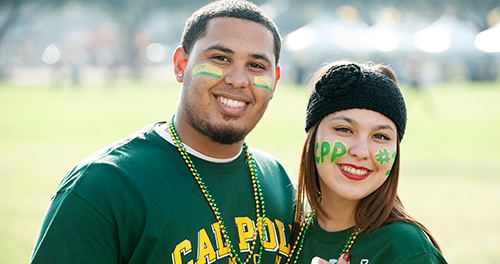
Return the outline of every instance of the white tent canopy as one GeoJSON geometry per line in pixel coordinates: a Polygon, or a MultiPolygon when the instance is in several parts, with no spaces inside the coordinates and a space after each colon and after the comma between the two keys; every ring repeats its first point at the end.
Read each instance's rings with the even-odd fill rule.
{"type": "Polygon", "coordinates": [[[491,53],[495,53],[500,52],[500,22],[497,23],[497,24],[488,29],[481,32],[476,35],[475,40],[475,44],[478,49],[484,52],[491,53]]]}
{"type": "Polygon", "coordinates": [[[339,51],[367,51],[372,50],[372,47],[366,39],[365,30],[369,27],[366,23],[360,20],[352,22],[342,22],[338,20],[333,16],[324,14],[312,20],[304,26],[288,34],[285,38],[285,49],[294,52],[323,53],[327,53],[339,51]]]}
{"type": "Polygon", "coordinates": [[[445,14],[429,26],[415,33],[414,38],[415,46],[421,50],[428,53],[449,52],[469,52],[475,50],[474,41],[476,35],[478,31],[470,26],[463,23],[454,17],[450,15],[445,14]]]}

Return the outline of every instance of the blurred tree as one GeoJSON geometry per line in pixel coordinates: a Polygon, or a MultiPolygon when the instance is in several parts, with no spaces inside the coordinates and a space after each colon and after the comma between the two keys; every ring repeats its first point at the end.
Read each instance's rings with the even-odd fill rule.
{"type": "Polygon", "coordinates": [[[19,0],[20,1],[12,0],[9,0],[5,1],[0,1],[0,8],[2,11],[3,18],[0,25],[0,43],[6,34],[9,29],[15,22],[19,16],[20,14],[20,9],[23,4],[23,1],[19,0]]]}
{"type": "MultiPolygon", "coordinates": [[[[403,12],[403,18],[408,18],[407,13],[416,14],[431,23],[438,18],[446,11],[452,9],[460,19],[472,22],[480,31],[487,28],[487,15],[494,7],[500,7],[500,0],[419,0],[382,0],[378,1],[368,0],[352,0],[348,2],[341,0],[249,0],[259,5],[265,4],[286,6],[287,10],[279,15],[276,20],[282,22],[281,29],[283,35],[300,27],[321,13],[332,11],[332,16],[339,6],[347,4],[357,7],[361,18],[370,25],[375,23],[381,11],[388,6],[394,6],[403,12]]],[[[109,14],[112,20],[120,27],[120,31],[124,36],[122,43],[125,55],[121,63],[136,67],[133,73],[140,73],[140,64],[137,59],[139,50],[137,34],[144,19],[159,10],[174,10],[168,14],[175,14],[175,19],[184,20],[178,22],[183,24],[185,19],[196,9],[213,0],[184,0],[180,1],[164,0],[36,0],[0,0],[0,45],[12,26],[23,17],[35,16],[37,11],[43,9],[58,9],[71,2],[78,2],[84,5],[90,5],[97,6],[109,14]],[[31,6],[28,11],[23,7],[31,6]]],[[[180,32],[166,32],[166,36],[162,36],[167,42],[172,40],[167,38],[180,39],[180,32]]],[[[6,66],[0,62],[0,78],[4,77],[2,68],[6,66]]]]}
{"type": "MultiPolygon", "coordinates": [[[[3,40],[7,35],[9,31],[15,23],[19,21],[22,16],[29,16],[34,15],[35,12],[43,8],[53,8],[58,5],[67,1],[68,0],[0,0],[0,45],[2,45],[3,40]],[[34,5],[35,7],[28,10],[23,10],[27,4],[34,5]]],[[[4,79],[6,74],[5,67],[6,67],[5,63],[0,63],[0,80],[4,79]]]]}
{"type": "Polygon", "coordinates": [[[500,7],[500,0],[483,0],[479,1],[463,0],[448,0],[448,8],[453,9],[461,20],[469,21],[475,25],[480,32],[488,28],[488,23],[487,19],[489,12],[496,7],[500,7]]]}
{"type": "MultiPolygon", "coordinates": [[[[437,0],[383,0],[379,1],[367,0],[353,0],[348,2],[341,0],[312,0],[308,1],[298,0],[288,0],[290,8],[296,10],[307,10],[314,6],[316,11],[320,10],[327,13],[329,9],[335,12],[335,8],[346,4],[354,6],[359,10],[361,18],[369,24],[373,24],[376,20],[378,13],[383,8],[389,6],[393,6],[405,11],[416,13],[430,21],[437,20],[446,10],[454,10],[462,20],[468,20],[475,24],[480,30],[484,30],[487,26],[486,16],[494,7],[500,7],[500,0],[437,0]]],[[[317,14],[309,13],[310,16],[318,15],[317,14]]]]}

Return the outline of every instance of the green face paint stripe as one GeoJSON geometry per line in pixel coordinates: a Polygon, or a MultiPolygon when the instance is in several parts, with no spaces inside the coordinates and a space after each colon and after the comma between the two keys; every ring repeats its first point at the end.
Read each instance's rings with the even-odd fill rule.
{"type": "Polygon", "coordinates": [[[199,75],[205,75],[217,78],[219,78],[220,80],[221,76],[213,73],[205,72],[200,72],[193,74],[193,77],[199,75]]]}
{"type": "Polygon", "coordinates": [[[346,144],[340,141],[335,141],[333,144],[333,148],[331,157],[330,162],[331,163],[335,162],[336,159],[344,156],[347,152],[347,148],[346,144]]]}
{"type": "Polygon", "coordinates": [[[260,88],[264,88],[267,89],[272,92],[272,89],[268,86],[254,83],[253,85],[260,88]]]}
{"type": "Polygon", "coordinates": [[[272,90],[273,82],[271,78],[264,76],[255,76],[253,85],[260,88],[264,88],[269,90],[272,94],[272,90]]]}
{"type": "Polygon", "coordinates": [[[392,169],[392,168],[388,170],[385,174],[386,177],[388,177],[392,169]]]}
{"type": "Polygon", "coordinates": [[[207,63],[199,65],[193,68],[193,77],[201,74],[221,79],[222,69],[216,66],[209,64],[205,64],[207,63]]]}

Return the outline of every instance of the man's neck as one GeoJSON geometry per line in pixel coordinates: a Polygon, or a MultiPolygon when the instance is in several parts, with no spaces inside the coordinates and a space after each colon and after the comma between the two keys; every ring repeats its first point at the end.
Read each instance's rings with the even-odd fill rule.
{"type": "Polygon", "coordinates": [[[185,120],[175,117],[174,122],[174,126],[177,133],[181,141],[185,144],[189,146],[193,149],[207,156],[220,159],[225,159],[232,158],[240,153],[243,146],[243,140],[232,144],[223,144],[216,142],[212,141],[209,137],[201,133],[188,124],[185,120]]]}

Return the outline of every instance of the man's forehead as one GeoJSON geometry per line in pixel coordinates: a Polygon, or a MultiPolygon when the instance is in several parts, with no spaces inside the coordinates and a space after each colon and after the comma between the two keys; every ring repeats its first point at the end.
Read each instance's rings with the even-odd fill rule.
{"type": "Polygon", "coordinates": [[[270,29],[259,23],[254,21],[240,18],[228,17],[218,17],[208,20],[204,35],[195,42],[203,41],[206,46],[216,46],[221,49],[234,52],[238,50],[241,44],[235,45],[234,40],[241,37],[249,39],[250,43],[251,34],[255,34],[254,38],[262,38],[264,41],[260,42],[255,51],[248,52],[248,56],[267,60],[271,63],[271,58],[274,58],[275,49],[274,36],[270,29]],[[248,26],[243,25],[243,31],[239,28],[236,34],[227,34],[228,31],[232,31],[234,26],[242,26],[242,22],[244,24],[249,23],[248,26]],[[265,48],[265,39],[268,39],[269,49],[265,48]],[[256,30],[251,30],[252,28],[256,29],[260,28],[261,33],[256,30]],[[246,35],[237,34],[242,32],[246,35]]]}

